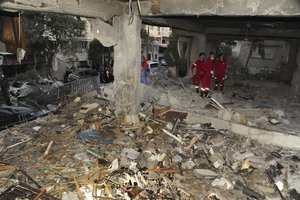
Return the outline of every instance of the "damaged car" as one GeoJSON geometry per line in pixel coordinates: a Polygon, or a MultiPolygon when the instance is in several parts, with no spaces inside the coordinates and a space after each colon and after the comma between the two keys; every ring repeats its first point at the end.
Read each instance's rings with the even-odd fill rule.
{"type": "Polygon", "coordinates": [[[11,96],[19,98],[25,97],[33,93],[41,91],[41,92],[49,94],[48,93],[51,91],[59,87],[63,86],[63,82],[59,81],[53,80],[49,77],[44,77],[38,76],[38,80],[36,82],[28,81],[16,81],[11,84],[9,90],[11,96]]]}
{"type": "Polygon", "coordinates": [[[20,98],[21,97],[25,97],[34,92],[37,91],[38,88],[32,83],[28,81],[24,82],[16,81],[11,84],[13,85],[10,85],[9,92],[12,96],[20,98]]]}
{"type": "Polygon", "coordinates": [[[3,106],[1,107],[0,108],[0,130],[3,130],[16,124],[33,120],[39,117],[44,116],[48,113],[43,110],[38,112],[36,112],[32,109],[27,107],[17,106],[3,106]]]}

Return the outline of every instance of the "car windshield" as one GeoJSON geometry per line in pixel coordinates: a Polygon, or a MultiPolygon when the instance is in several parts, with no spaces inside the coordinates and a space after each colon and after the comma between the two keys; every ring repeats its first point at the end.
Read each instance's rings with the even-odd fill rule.
{"type": "Polygon", "coordinates": [[[159,66],[158,63],[152,63],[151,65],[150,63],[150,68],[157,68],[159,66]]]}

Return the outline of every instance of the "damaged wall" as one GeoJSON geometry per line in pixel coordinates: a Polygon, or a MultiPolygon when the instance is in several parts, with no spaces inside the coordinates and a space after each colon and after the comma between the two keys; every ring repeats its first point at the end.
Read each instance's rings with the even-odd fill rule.
{"type": "Polygon", "coordinates": [[[0,41],[0,52],[6,52],[6,47],[4,43],[0,41]]]}
{"type": "Polygon", "coordinates": [[[90,38],[95,38],[100,41],[101,44],[106,47],[110,47],[116,45],[117,41],[117,34],[113,27],[109,24],[100,19],[89,19],[90,26],[87,28],[91,29],[87,32],[90,38]]]}
{"type": "Polygon", "coordinates": [[[239,55],[239,62],[241,66],[247,68],[249,74],[253,75],[260,74],[274,74],[279,73],[282,66],[285,67],[286,62],[288,58],[289,46],[288,42],[282,41],[276,41],[266,40],[261,42],[245,41],[239,41],[240,46],[239,55]]]}
{"type": "Polygon", "coordinates": [[[292,90],[294,93],[299,95],[300,93],[300,67],[299,69],[300,65],[300,46],[298,46],[297,56],[297,60],[296,61],[297,67],[293,75],[293,78],[291,84],[292,82],[292,90]]]}
{"type": "Polygon", "coordinates": [[[25,43],[24,28],[23,19],[16,16],[0,16],[0,40],[6,44],[6,50],[11,53],[17,53],[17,48],[21,48],[26,49],[25,43]]]}
{"type": "Polygon", "coordinates": [[[297,67],[297,58],[299,47],[299,45],[297,41],[291,41],[290,44],[290,48],[288,57],[288,61],[285,67],[282,68],[281,73],[281,80],[290,84],[292,81],[293,75],[297,67]]]}

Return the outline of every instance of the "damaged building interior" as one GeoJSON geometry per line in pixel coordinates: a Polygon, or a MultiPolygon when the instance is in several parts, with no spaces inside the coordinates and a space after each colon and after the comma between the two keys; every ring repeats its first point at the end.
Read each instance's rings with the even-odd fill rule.
{"type": "MultiPolygon", "coordinates": [[[[30,120],[32,113],[25,110],[18,116],[25,122],[2,128],[0,132],[0,200],[19,199],[79,200],[114,199],[201,199],[205,200],[260,199],[276,200],[285,199],[300,200],[300,194],[300,98],[300,2],[296,0],[223,0],[213,1],[191,0],[40,0],[0,0],[1,12],[15,12],[16,22],[20,27],[20,13],[27,12],[61,14],[87,18],[90,24],[91,38],[96,38],[105,47],[113,48],[113,83],[101,84],[98,77],[79,80],[57,86],[55,93],[48,90],[42,96],[49,101],[55,99],[57,103],[48,103],[30,120]],[[149,25],[172,28],[172,34],[176,35],[176,51],[181,62],[167,62],[169,66],[159,66],[157,74],[148,76],[148,84],[141,84],[141,52],[144,48],[141,33],[143,25],[149,25]],[[192,71],[191,66],[202,51],[207,58],[210,51],[225,54],[228,69],[223,92],[213,90],[213,78],[208,98],[201,97],[191,82],[192,71]],[[71,92],[62,98],[66,86],[71,92]]],[[[4,106],[0,107],[2,121],[7,116],[2,113],[17,112],[18,106],[4,106]]],[[[58,73],[64,68],[59,61],[52,70],[58,73]]],[[[0,37],[3,42],[4,21],[0,19],[0,37]]]]}

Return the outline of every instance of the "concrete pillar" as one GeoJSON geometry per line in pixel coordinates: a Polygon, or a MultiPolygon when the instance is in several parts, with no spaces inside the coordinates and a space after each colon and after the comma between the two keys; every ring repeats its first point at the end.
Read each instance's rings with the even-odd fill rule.
{"type": "Polygon", "coordinates": [[[209,53],[213,51],[214,52],[216,53],[216,50],[218,46],[219,42],[219,40],[207,40],[206,49],[207,50],[206,54],[206,58],[207,58],[209,53]]]}
{"type": "Polygon", "coordinates": [[[297,57],[299,53],[299,43],[296,42],[298,41],[291,41],[291,44],[288,58],[289,58],[287,63],[286,65],[282,67],[281,72],[281,81],[285,82],[290,84],[293,80],[292,81],[296,68],[297,70],[297,57]]]}
{"type": "Polygon", "coordinates": [[[141,29],[141,20],[139,16],[122,15],[114,17],[113,24],[114,28],[118,35],[118,40],[117,44],[114,48],[114,97],[116,104],[116,114],[120,116],[121,115],[137,115],[139,111],[140,99],[138,92],[138,88],[140,80],[140,65],[141,43],[140,33],[141,29]]]}
{"type": "Polygon", "coordinates": [[[295,94],[300,95],[300,46],[298,46],[298,50],[297,57],[296,61],[297,67],[293,75],[293,78],[291,84],[292,82],[292,90],[295,94]]]}
{"type": "Polygon", "coordinates": [[[249,60],[251,56],[250,53],[251,55],[251,49],[252,41],[240,41],[240,42],[239,59],[238,57],[239,62],[237,63],[239,63],[238,67],[243,69],[238,69],[243,72],[247,72],[248,70],[248,66],[249,60]]]}
{"type": "MultiPolygon", "coordinates": [[[[196,59],[198,59],[200,53],[202,52],[206,53],[206,43],[207,45],[206,38],[206,34],[195,34],[193,38],[191,46],[190,61],[191,64],[195,62],[196,59]]],[[[190,67],[189,67],[187,75],[189,76],[187,77],[191,77],[191,71],[190,67]]]]}

